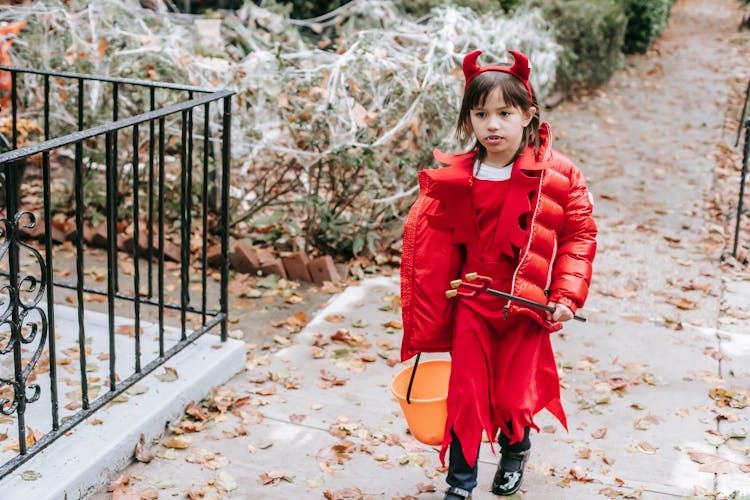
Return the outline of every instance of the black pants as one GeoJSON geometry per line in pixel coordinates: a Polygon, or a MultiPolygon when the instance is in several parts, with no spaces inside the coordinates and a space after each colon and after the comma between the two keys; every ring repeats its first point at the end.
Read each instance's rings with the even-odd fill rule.
{"type": "MultiPolygon", "coordinates": [[[[478,464],[476,459],[474,467],[470,467],[462,452],[461,445],[454,431],[451,429],[452,441],[449,447],[449,461],[446,481],[449,485],[469,491],[473,490],[477,484],[478,464]]],[[[531,446],[529,435],[530,427],[525,427],[523,439],[513,445],[509,445],[509,438],[501,432],[498,439],[498,443],[501,449],[517,453],[528,450],[531,446]]]]}

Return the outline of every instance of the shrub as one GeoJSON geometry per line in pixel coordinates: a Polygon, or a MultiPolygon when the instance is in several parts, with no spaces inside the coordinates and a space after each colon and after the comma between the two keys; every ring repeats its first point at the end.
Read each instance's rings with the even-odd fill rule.
{"type": "Polygon", "coordinates": [[[621,0],[532,0],[531,5],[541,8],[543,17],[551,23],[557,43],[563,47],[556,76],[556,89],[568,93],[579,90],[592,89],[608,81],[617,69],[621,60],[621,49],[627,24],[625,8],[621,0]]]}
{"type": "Polygon", "coordinates": [[[333,0],[321,1],[299,0],[277,0],[277,3],[291,6],[290,16],[295,19],[307,19],[323,15],[336,9],[349,2],[351,0],[333,0]]]}
{"type": "Polygon", "coordinates": [[[622,51],[628,54],[637,53],[645,53],[655,38],[661,33],[667,22],[674,0],[626,0],[628,20],[622,51]]]}

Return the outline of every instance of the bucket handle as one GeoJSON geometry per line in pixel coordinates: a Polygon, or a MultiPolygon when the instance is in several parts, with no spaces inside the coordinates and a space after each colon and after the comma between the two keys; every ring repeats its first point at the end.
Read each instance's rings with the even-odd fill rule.
{"type": "Polygon", "coordinates": [[[410,404],[410,396],[414,379],[421,354],[422,353],[418,353],[415,359],[407,390],[406,398],[407,404],[410,404]]]}

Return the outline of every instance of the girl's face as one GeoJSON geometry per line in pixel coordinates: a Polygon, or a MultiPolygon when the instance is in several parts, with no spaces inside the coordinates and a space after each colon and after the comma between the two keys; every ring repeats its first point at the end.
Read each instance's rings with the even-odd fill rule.
{"type": "Polygon", "coordinates": [[[479,143],[486,149],[487,153],[484,164],[496,167],[503,167],[509,164],[515,157],[521,143],[524,129],[530,122],[536,110],[533,106],[525,112],[519,108],[505,103],[502,92],[499,88],[495,88],[487,96],[484,102],[470,110],[470,115],[472,130],[479,143]]]}

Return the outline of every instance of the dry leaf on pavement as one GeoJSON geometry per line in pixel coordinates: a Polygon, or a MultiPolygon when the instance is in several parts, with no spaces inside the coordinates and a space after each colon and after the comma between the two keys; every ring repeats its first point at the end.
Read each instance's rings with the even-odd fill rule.
{"type": "Polygon", "coordinates": [[[134,458],[138,461],[144,463],[148,463],[152,461],[154,457],[153,453],[147,446],[145,442],[145,437],[143,433],[141,433],[139,440],[135,447],[134,454],[134,458]]]}
{"type": "Polygon", "coordinates": [[[185,449],[189,447],[192,443],[192,439],[188,436],[173,436],[162,445],[168,448],[179,449],[185,449]]]}
{"type": "Polygon", "coordinates": [[[657,447],[647,442],[643,441],[639,442],[635,449],[640,452],[646,454],[655,454],[657,449],[659,449],[657,447]]]}
{"type": "Polygon", "coordinates": [[[597,439],[602,439],[606,436],[608,428],[599,428],[591,434],[592,438],[597,439]]]}
{"type": "Polygon", "coordinates": [[[599,489],[599,494],[609,498],[622,498],[624,494],[623,492],[610,487],[607,487],[600,490],[599,489]]]}
{"type": "Polygon", "coordinates": [[[206,408],[198,405],[196,405],[194,401],[190,401],[185,409],[185,413],[189,415],[200,422],[204,422],[210,418],[210,414],[206,408]]]}
{"type": "Polygon", "coordinates": [[[434,484],[430,483],[420,483],[416,485],[419,492],[420,493],[429,493],[436,492],[436,487],[434,484]]]}
{"type": "Polygon", "coordinates": [[[282,472],[276,471],[271,471],[263,473],[259,477],[259,484],[264,485],[277,485],[283,480],[289,482],[293,482],[293,477],[287,475],[282,472]]]}
{"type": "Polygon", "coordinates": [[[718,474],[727,474],[731,472],[731,462],[725,457],[718,455],[697,450],[689,450],[688,455],[691,460],[700,464],[701,464],[700,471],[718,474]]]}
{"type": "Polygon", "coordinates": [[[179,379],[179,376],[176,370],[172,367],[164,366],[164,373],[156,375],[156,378],[163,382],[172,382],[179,379]]]}
{"type": "Polygon", "coordinates": [[[220,452],[213,452],[196,446],[185,458],[185,462],[198,464],[212,470],[218,469],[228,464],[230,460],[226,457],[222,456],[220,452]]]}
{"type": "Polygon", "coordinates": [[[218,489],[222,491],[228,492],[232,491],[238,487],[237,483],[231,475],[225,471],[220,471],[218,478],[214,482],[214,486],[218,489]]]}
{"type": "Polygon", "coordinates": [[[634,427],[639,430],[648,430],[652,426],[663,422],[663,418],[653,415],[649,415],[644,417],[638,418],[634,423],[634,427]]]}
{"type": "Polygon", "coordinates": [[[346,384],[347,380],[345,379],[340,379],[331,373],[324,369],[320,369],[320,373],[322,381],[317,384],[321,389],[327,389],[334,386],[342,386],[346,384]]]}
{"type": "Polygon", "coordinates": [[[335,491],[327,490],[323,493],[325,498],[329,500],[361,500],[365,497],[362,492],[359,488],[346,488],[339,490],[335,491]]]}

